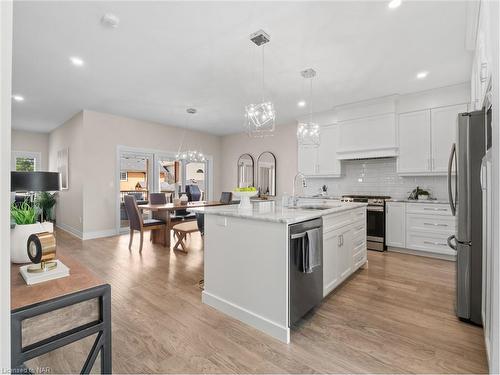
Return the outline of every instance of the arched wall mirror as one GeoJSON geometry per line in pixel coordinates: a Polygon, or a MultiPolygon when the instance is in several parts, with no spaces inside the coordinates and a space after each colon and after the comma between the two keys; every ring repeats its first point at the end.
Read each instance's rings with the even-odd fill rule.
{"type": "Polygon", "coordinates": [[[276,158],[274,154],[270,152],[264,152],[258,157],[257,164],[257,169],[258,189],[261,194],[272,196],[276,196],[276,158]]]}
{"type": "Polygon", "coordinates": [[[245,187],[249,187],[254,186],[254,161],[253,157],[249,154],[244,154],[239,157],[237,165],[238,171],[238,177],[237,186],[240,188],[245,187]]]}

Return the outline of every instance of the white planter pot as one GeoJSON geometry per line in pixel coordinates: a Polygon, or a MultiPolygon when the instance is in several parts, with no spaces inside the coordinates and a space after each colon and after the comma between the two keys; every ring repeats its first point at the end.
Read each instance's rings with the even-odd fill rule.
{"type": "Polygon", "coordinates": [[[42,223],[38,222],[34,224],[21,225],[17,225],[11,229],[11,262],[16,263],[27,263],[31,262],[27,254],[27,241],[30,235],[35,233],[46,232],[53,232],[53,224],[50,222],[46,222],[42,223]]]}
{"type": "Polygon", "coordinates": [[[429,196],[427,195],[418,195],[418,200],[428,200],[429,198],[429,196]]]}

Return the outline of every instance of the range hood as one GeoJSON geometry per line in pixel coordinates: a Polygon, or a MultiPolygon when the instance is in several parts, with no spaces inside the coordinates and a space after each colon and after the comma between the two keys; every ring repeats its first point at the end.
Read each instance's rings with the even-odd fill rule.
{"type": "Polygon", "coordinates": [[[398,156],[398,149],[395,147],[386,147],[388,148],[374,149],[362,149],[355,151],[354,150],[337,152],[337,160],[352,160],[375,159],[390,158],[394,158],[398,156]]]}

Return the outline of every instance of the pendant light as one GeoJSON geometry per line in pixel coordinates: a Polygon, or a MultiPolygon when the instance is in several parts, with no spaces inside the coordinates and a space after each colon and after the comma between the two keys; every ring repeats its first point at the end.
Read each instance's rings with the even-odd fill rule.
{"type": "MultiPolygon", "coordinates": [[[[191,162],[205,162],[206,158],[202,152],[195,150],[182,150],[184,140],[186,133],[185,129],[183,135],[177,154],[176,155],[176,159],[180,161],[191,162]]],[[[189,115],[193,115],[197,113],[197,110],[194,108],[187,108],[186,111],[188,115],[186,123],[186,129],[187,129],[189,122],[189,115]]]]}
{"type": "Polygon", "coordinates": [[[305,79],[309,79],[310,81],[309,115],[309,121],[305,122],[299,122],[297,130],[297,137],[299,145],[317,147],[320,145],[320,128],[319,124],[313,122],[313,79],[316,75],[316,71],[311,68],[305,70],[300,72],[301,76],[305,79]]]}
{"type": "Polygon", "coordinates": [[[270,41],[270,36],[261,29],[250,36],[250,40],[262,49],[262,61],[261,102],[257,104],[250,104],[245,107],[246,129],[249,136],[256,137],[261,137],[273,134],[275,126],[275,120],[276,114],[273,103],[270,101],[266,101],[264,95],[265,91],[264,56],[264,45],[270,41]]]}

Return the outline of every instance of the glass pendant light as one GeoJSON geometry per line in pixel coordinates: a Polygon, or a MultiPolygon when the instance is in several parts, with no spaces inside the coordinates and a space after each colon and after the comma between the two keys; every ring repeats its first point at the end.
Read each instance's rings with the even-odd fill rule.
{"type": "MultiPolygon", "coordinates": [[[[206,158],[202,152],[195,150],[182,150],[184,140],[186,132],[185,129],[183,135],[178,151],[176,155],[176,159],[180,161],[191,162],[205,162],[206,158]]],[[[197,110],[194,108],[190,108],[186,109],[187,114],[193,115],[197,113],[197,110]]],[[[186,129],[189,122],[189,116],[186,123],[186,129]]]]}
{"type": "Polygon", "coordinates": [[[299,122],[297,130],[297,137],[299,145],[317,147],[320,145],[320,127],[318,123],[313,122],[313,79],[316,75],[316,71],[311,68],[305,70],[300,73],[303,78],[310,80],[310,87],[309,110],[309,121],[305,122],[299,122]]]}
{"type": "Polygon", "coordinates": [[[270,36],[261,29],[250,36],[250,40],[258,46],[261,46],[262,52],[262,83],[261,102],[256,104],[250,104],[245,107],[246,129],[249,136],[256,137],[262,137],[268,135],[272,135],[274,131],[276,114],[273,103],[264,99],[265,86],[264,73],[264,45],[270,41],[270,36]]]}

